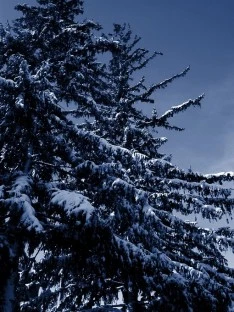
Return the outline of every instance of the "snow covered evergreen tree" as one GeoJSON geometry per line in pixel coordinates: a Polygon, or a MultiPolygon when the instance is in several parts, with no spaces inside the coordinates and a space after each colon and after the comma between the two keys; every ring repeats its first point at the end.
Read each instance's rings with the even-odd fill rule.
{"type": "Polygon", "coordinates": [[[0,303],[2,311],[86,311],[103,306],[111,311],[117,298],[122,296],[122,311],[228,311],[233,289],[234,272],[227,264],[221,251],[233,246],[234,231],[226,227],[216,230],[201,227],[197,224],[180,219],[175,212],[184,214],[197,213],[208,219],[218,219],[232,211],[233,205],[230,191],[218,183],[233,180],[233,174],[202,175],[182,170],[172,164],[159,150],[165,139],[153,137],[151,130],[160,127],[183,130],[170,124],[168,119],[190,107],[200,105],[202,96],[173,107],[160,117],[155,110],[150,118],[136,108],[136,104],[152,102],[154,92],[165,87],[175,79],[185,75],[188,69],[162,82],[147,87],[143,78],[134,85],[135,72],[140,71],[158,52],[150,56],[145,49],[138,48],[139,38],[133,38],[130,30],[124,26],[115,25],[113,35],[95,37],[93,33],[100,29],[100,25],[88,20],[79,23],[76,18],[83,12],[83,0],[38,0],[38,6],[18,5],[23,16],[14,22],[12,27],[1,27],[0,34],[0,156],[0,229],[0,264],[2,270],[0,288],[0,303]],[[99,63],[99,53],[111,52],[111,60],[105,64],[99,63]]]}

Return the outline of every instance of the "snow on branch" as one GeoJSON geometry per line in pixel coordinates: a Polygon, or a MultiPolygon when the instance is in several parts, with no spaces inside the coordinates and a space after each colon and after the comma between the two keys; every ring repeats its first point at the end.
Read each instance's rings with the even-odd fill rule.
{"type": "MultiPolygon", "coordinates": [[[[87,20],[82,23],[76,24],[72,24],[68,26],[67,26],[62,30],[61,34],[68,32],[69,33],[73,33],[84,32],[91,29],[98,29],[100,26],[98,24],[91,20],[87,20]]],[[[59,36],[55,36],[56,39],[59,36]]]]}
{"type": "Polygon", "coordinates": [[[215,182],[222,181],[233,181],[234,179],[234,172],[222,172],[218,173],[206,174],[204,176],[208,181],[211,180],[215,182]]]}
{"type": "Polygon", "coordinates": [[[22,225],[26,227],[29,231],[33,230],[37,232],[42,232],[43,228],[40,222],[35,215],[35,211],[33,207],[29,196],[30,196],[31,190],[31,182],[28,176],[23,175],[19,175],[21,176],[17,177],[13,185],[11,190],[9,192],[10,197],[5,200],[5,203],[10,206],[10,209],[13,214],[16,207],[19,213],[21,213],[20,222],[22,225]]]}
{"type": "Polygon", "coordinates": [[[192,189],[199,193],[202,192],[206,192],[214,197],[219,196],[226,197],[231,195],[231,191],[229,188],[221,187],[218,185],[214,185],[212,186],[205,181],[195,182],[184,180],[177,178],[166,179],[168,178],[164,179],[165,187],[170,187],[170,189],[181,190],[187,189],[187,190],[191,191],[192,189]]]}
{"type": "Polygon", "coordinates": [[[150,94],[152,94],[155,90],[160,89],[167,87],[168,83],[170,83],[174,81],[176,79],[182,77],[184,77],[190,69],[190,66],[188,66],[185,70],[180,73],[173,76],[161,82],[162,83],[152,85],[150,89],[149,90],[150,94]]]}
{"type": "Polygon", "coordinates": [[[158,267],[165,268],[172,268],[173,263],[170,258],[166,256],[166,255],[156,248],[154,248],[154,253],[153,253],[148,250],[141,248],[139,248],[134,244],[130,242],[123,239],[116,235],[115,234],[113,238],[114,238],[116,245],[121,252],[122,256],[123,255],[122,259],[125,258],[125,262],[127,262],[129,266],[135,265],[137,261],[138,261],[143,264],[145,268],[148,267],[154,268],[158,266],[158,267]]]}
{"type": "Polygon", "coordinates": [[[140,202],[145,204],[147,201],[147,194],[144,190],[136,188],[133,184],[127,182],[119,178],[118,178],[114,180],[112,184],[112,189],[116,192],[120,192],[120,193],[122,197],[130,194],[133,195],[134,195],[136,202],[140,202]]]}
{"type": "Polygon", "coordinates": [[[120,146],[117,146],[110,143],[108,141],[89,131],[78,129],[73,125],[70,122],[69,126],[66,121],[62,120],[57,116],[54,115],[50,117],[52,117],[54,122],[58,125],[66,132],[68,132],[73,136],[77,137],[77,142],[84,143],[89,145],[92,146],[93,150],[101,152],[106,152],[106,155],[108,159],[108,153],[109,151],[113,158],[114,157],[121,157],[123,161],[123,162],[136,161],[135,159],[136,157],[132,155],[132,152],[127,149],[120,146]]]}
{"type": "Polygon", "coordinates": [[[171,107],[171,109],[167,111],[159,118],[158,117],[158,122],[160,123],[164,123],[167,119],[172,117],[176,114],[180,112],[184,111],[191,106],[200,106],[200,103],[201,101],[204,97],[204,95],[202,95],[200,96],[194,100],[191,100],[191,99],[186,102],[176,106],[171,107]]]}
{"type": "Polygon", "coordinates": [[[16,87],[16,83],[12,80],[10,79],[6,79],[2,77],[0,77],[0,87],[2,88],[6,87],[7,88],[11,88],[11,89],[16,87]]]}
{"type": "Polygon", "coordinates": [[[203,218],[210,219],[214,220],[221,219],[224,214],[224,213],[220,207],[216,207],[212,205],[203,205],[201,209],[202,214],[203,218]]]}
{"type": "Polygon", "coordinates": [[[119,41],[111,40],[107,40],[109,39],[102,37],[98,37],[100,38],[97,38],[95,43],[89,45],[90,50],[92,50],[94,48],[100,51],[100,52],[104,52],[109,51],[115,52],[119,50],[119,41]]]}
{"type": "Polygon", "coordinates": [[[103,175],[111,174],[112,175],[117,175],[121,173],[122,167],[119,163],[105,163],[98,165],[97,166],[94,162],[90,161],[87,160],[78,165],[75,169],[75,173],[80,176],[81,175],[84,173],[90,176],[94,174],[103,175]]]}
{"type": "Polygon", "coordinates": [[[201,101],[204,97],[204,95],[202,95],[197,98],[193,100],[192,99],[188,100],[188,101],[176,106],[173,106],[160,117],[157,117],[157,115],[153,115],[151,118],[147,118],[143,121],[138,122],[138,127],[142,128],[147,127],[164,127],[165,129],[172,130],[182,131],[185,129],[175,126],[171,126],[168,122],[167,120],[177,114],[188,109],[189,107],[194,106],[200,106],[201,101]]]}
{"type": "Polygon", "coordinates": [[[51,202],[50,202],[52,206],[59,208],[60,210],[65,212],[65,214],[69,217],[79,217],[81,216],[85,218],[85,222],[88,222],[90,218],[94,211],[94,208],[90,203],[87,198],[80,193],[79,193],[75,191],[57,190],[52,193],[51,202]]]}
{"type": "Polygon", "coordinates": [[[171,78],[165,80],[157,84],[154,84],[142,94],[140,94],[135,98],[129,102],[129,104],[133,104],[138,101],[144,102],[148,102],[153,103],[154,101],[150,99],[150,96],[157,90],[166,88],[168,84],[174,81],[176,79],[185,76],[190,69],[190,67],[187,67],[184,71],[171,77],[171,78]]]}

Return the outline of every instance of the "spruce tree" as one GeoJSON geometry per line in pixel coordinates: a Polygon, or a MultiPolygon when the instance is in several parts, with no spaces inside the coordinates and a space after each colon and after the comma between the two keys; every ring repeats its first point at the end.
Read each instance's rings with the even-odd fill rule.
{"type": "Polygon", "coordinates": [[[147,50],[138,47],[141,38],[132,37],[132,31],[125,26],[115,25],[112,35],[94,35],[101,27],[92,21],[77,21],[83,10],[83,0],[38,0],[38,6],[18,5],[23,15],[10,26],[0,28],[0,142],[1,152],[0,167],[1,189],[0,196],[1,210],[0,217],[1,227],[0,264],[3,269],[0,302],[2,311],[63,311],[114,310],[116,298],[122,297],[120,307],[125,311],[228,311],[233,289],[233,269],[229,268],[222,252],[233,245],[234,232],[227,227],[216,230],[201,227],[193,222],[179,218],[176,211],[186,215],[197,213],[208,219],[219,219],[226,214],[231,214],[233,203],[230,190],[222,186],[221,182],[233,180],[233,173],[204,175],[182,170],[172,164],[159,150],[165,139],[152,136],[152,130],[161,127],[173,130],[183,130],[169,123],[170,118],[192,106],[199,106],[203,96],[173,107],[160,116],[154,110],[151,118],[135,107],[138,103],[153,103],[153,94],[188,72],[188,68],[166,80],[147,87],[143,77],[138,83],[134,82],[134,75],[160,53],[149,54],[147,50]],[[111,59],[104,64],[99,62],[99,55],[106,52],[111,53],[111,59]]]}

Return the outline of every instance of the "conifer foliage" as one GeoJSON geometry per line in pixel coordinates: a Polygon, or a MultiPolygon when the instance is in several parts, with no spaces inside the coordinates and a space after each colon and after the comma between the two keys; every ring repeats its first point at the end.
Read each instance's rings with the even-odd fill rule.
{"type": "Polygon", "coordinates": [[[178,217],[178,213],[185,215],[196,213],[207,219],[219,219],[232,212],[233,202],[230,190],[222,186],[222,182],[233,180],[233,173],[204,175],[182,170],[172,164],[169,158],[161,154],[159,149],[167,139],[153,136],[151,131],[160,127],[180,131],[184,129],[170,124],[170,118],[192,106],[199,106],[203,96],[172,107],[159,117],[155,109],[150,117],[136,107],[153,102],[153,94],[188,72],[189,68],[176,75],[147,87],[144,77],[136,83],[135,75],[160,53],[156,52],[150,55],[148,51],[139,47],[140,38],[133,36],[131,30],[126,26],[115,25],[112,35],[97,35],[101,26],[90,20],[79,21],[83,10],[83,0],[37,0],[37,6],[17,5],[22,17],[15,20],[11,26],[1,26],[0,33],[0,263],[1,270],[0,297],[1,311],[117,311],[117,307],[125,311],[228,311],[231,301],[234,279],[234,272],[227,264],[222,252],[233,247],[234,231],[227,227],[216,230],[201,227],[197,224],[178,217]],[[101,64],[99,55],[105,53],[109,56],[101,64]]]}

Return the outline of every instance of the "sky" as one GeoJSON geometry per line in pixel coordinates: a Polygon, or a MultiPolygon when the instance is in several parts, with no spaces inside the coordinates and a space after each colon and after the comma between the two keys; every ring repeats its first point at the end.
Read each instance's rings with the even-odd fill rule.
{"type": "Polygon", "coordinates": [[[163,52],[164,56],[156,58],[149,67],[145,75],[149,82],[159,82],[172,75],[181,71],[190,64],[191,69],[187,76],[176,81],[167,88],[155,94],[155,106],[161,113],[171,106],[182,103],[190,98],[195,98],[201,94],[205,93],[205,98],[202,103],[202,109],[194,108],[180,115],[174,123],[187,129],[182,133],[168,132],[164,135],[170,139],[163,150],[168,153],[173,155],[173,162],[186,169],[191,166],[193,170],[205,172],[234,171],[234,54],[234,0],[228,0],[176,0],[147,0],[143,1],[137,0],[86,0],[86,15],[100,22],[107,30],[111,29],[113,22],[118,23],[126,22],[130,24],[134,32],[142,37],[142,47],[163,52]]]}
{"type": "MultiPolygon", "coordinates": [[[[234,171],[234,21],[234,0],[165,0],[161,1],[157,0],[85,0],[85,18],[92,19],[100,23],[103,27],[103,32],[111,33],[113,23],[129,23],[134,33],[143,38],[138,45],[151,51],[159,51],[165,54],[154,59],[148,67],[142,72],[149,84],[161,81],[181,71],[190,64],[191,70],[184,78],[180,78],[163,90],[158,91],[154,96],[155,104],[142,107],[146,112],[150,112],[155,107],[161,114],[171,106],[180,104],[191,98],[195,98],[201,94],[206,93],[201,108],[193,108],[173,119],[173,123],[187,130],[183,132],[160,131],[159,135],[167,136],[168,141],[161,151],[172,155],[172,162],[185,169],[191,168],[196,171],[205,173],[225,171],[234,171]]],[[[17,15],[13,7],[18,3],[34,4],[36,0],[0,0],[0,20],[3,23],[9,22],[17,15]]]]}

